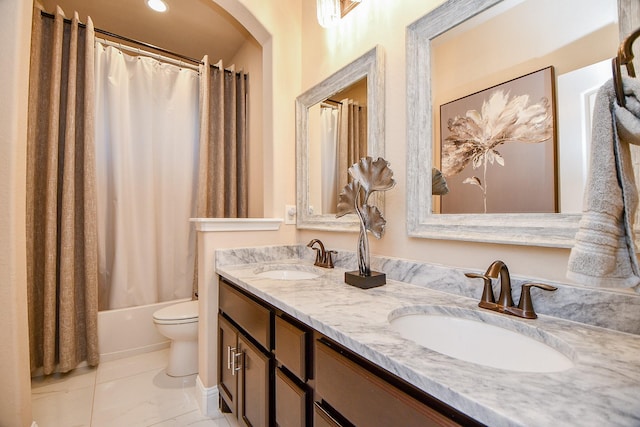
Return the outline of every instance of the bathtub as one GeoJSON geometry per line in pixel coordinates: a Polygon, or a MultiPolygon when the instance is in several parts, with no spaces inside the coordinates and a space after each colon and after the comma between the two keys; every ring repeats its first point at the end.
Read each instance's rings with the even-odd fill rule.
{"type": "Polygon", "coordinates": [[[104,362],[170,347],[170,341],[158,332],[153,322],[153,313],[158,310],[167,306],[190,300],[190,297],[185,299],[175,300],[159,303],[120,309],[102,311],[98,312],[98,337],[100,356],[100,361],[104,362]]]}

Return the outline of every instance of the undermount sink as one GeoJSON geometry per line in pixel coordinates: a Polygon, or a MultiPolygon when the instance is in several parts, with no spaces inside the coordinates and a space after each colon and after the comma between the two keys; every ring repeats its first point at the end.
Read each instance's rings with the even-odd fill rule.
{"type": "Polygon", "coordinates": [[[430,306],[417,308],[412,312],[406,308],[396,310],[389,315],[391,327],[404,337],[424,347],[457,359],[485,366],[511,371],[544,373],[564,371],[573,367],[572,359],[566,355],[572,352],[565,343],[537,328],[520,322],[517,326],[518,331],[488,323],[492,316],[498,321],[507,324],[515,321],[501,318],[501,316],[463,309],[430,306]],[[543,339],[554,346],[538,341],[543,339]]]}
{"type": "Polygon", "coordinates": [[[297,265],[293,264],[289,265],[285,264],[286,265],[279,265],[263,267],[255,272],[256,277],[278,280],[303,280],[314,279],[320,277],[321,273],[317,271],[314,267],[302,265],[297,265]]]}

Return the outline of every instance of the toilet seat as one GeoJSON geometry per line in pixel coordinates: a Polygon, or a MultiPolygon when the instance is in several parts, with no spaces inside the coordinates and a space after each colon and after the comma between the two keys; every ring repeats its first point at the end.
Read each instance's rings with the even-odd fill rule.
{"type": "Polygon", "coordinates": [[[156,311],[153,315],[154,322],[158,324],[182,324],[198,322],[198,300],[193,301],[189,301],[172,305],[156,311]]]}

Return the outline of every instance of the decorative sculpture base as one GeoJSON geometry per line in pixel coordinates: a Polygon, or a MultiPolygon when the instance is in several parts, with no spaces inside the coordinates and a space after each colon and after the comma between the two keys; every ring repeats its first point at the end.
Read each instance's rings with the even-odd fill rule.
{"type": "Polygon", "coordinates": [[[345,272],[345,282],[348,284],[359,288],[366,289],[382,286],[382,285],[386,284],[386,274],[384,273],[372,271],[370,276],[363,276],[359,274],[359,271],[353,271],[349,272],[345,272]]]}

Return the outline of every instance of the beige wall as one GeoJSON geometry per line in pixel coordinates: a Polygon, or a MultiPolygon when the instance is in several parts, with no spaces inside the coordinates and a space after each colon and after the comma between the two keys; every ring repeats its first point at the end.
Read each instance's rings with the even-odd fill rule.
{"type": "MultiPolygon", "coordinates": [[[[406,0],[400,1],[384,0],[364,1],[343,19],[337,27],[325,30],[316,23],[315,1],[302,1],[302,82],[301,92],[316,84],[376,45],[381,45],[385,52],[386,74],[385,106],[386,112],[386,158],[391,164],[398,186],[385,194],[387,201],[384,213],[387,223],[386,235],[380,240],[370,239],[373,253],[467,268],[486,268],[494,259],[504,259],[514,274],[564,281],[569,250],[542,248],[411,238],[407,236],[406,225],[406,87],[405,34],[407,26],[443,2],[439,0],[406,0]]],[[[320,237],[329,248],[356,250],[356,234],[310,231],[299,231],[298,240],[303,243],[314,237],[320,237]]]]}
{"type": "Polygon", "coordinates": [[[3,0],[0,4],[0,97],[3,101],[0,105],[0,299],[3,307],[0,311],[0,395],[0,426],[28,426],[32,423],[30,386],[27,312],[26,273],[25,210],[26,130],[29,53],[32,2],[23,0],[3,0]]]}
{"type": "MultiPolygon", "coordinates": [[[[283,217],[285,204],[295,205],[295,110],[294,99],[300,92],[301,66],[301,42],[299,34],[301,33],[301,4],[307,2],[298,0],[267,1],[261,0],[212,0],[226,10],[245,27],[262,46],[263,58],[263,91],[262,95],[263,117],[262,137],[263,141],[262,164],[264,172],[261,177],[264,194],[263,217],[283,217]]],[[[282,232],[290,236],[295,233],[295,226],[282,226],[282,232]]]]}

